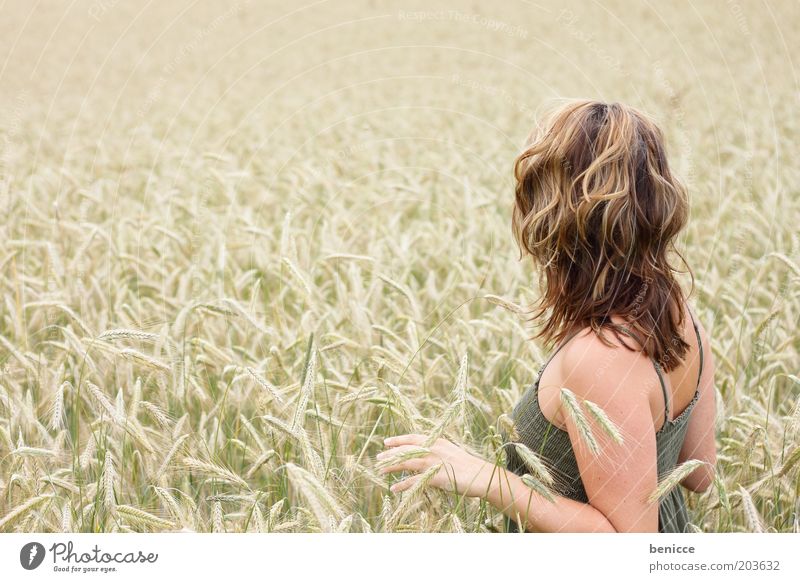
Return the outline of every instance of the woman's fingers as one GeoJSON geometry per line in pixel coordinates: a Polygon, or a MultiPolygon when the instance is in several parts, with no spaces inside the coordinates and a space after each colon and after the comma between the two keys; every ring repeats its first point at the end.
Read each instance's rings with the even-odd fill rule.
{"type": "Polygon", "coordinates": [[[402,471],[412,471],[418,473],[391,485],[390,490],[395,493],[403,491],[413,486],[418,480],[421,472],[427,469],[430,464],[431,456],[429,450],[420,448],[427,439],[426,435],[410,433],[386,438],[384,443],[387,449],[376,455],[376,460],[384,466],[379,469],[379,474],[387,474],[402,471]],[[412,455],[419,451],[419,456],[402,459],[407,455],[412,455]],[[393,458],[397,458],[398,462],[388,465],[384,464],[392,462],[393,458]]]}
{"type": "Polygon", "coordinates": [[[406,444],[408,445],[398,445],[390,449],[383,451],[376,456],[379,472],[381,474],[391,473],[399,471],[422,471],[426,469],[429,464],[430,458],[430,454],[428,450],[417,445],[406,444]]]}
{"type": "Polygon", "coordinates": [[[390,487],[390,491],[394,493],[398,493],[406,490],[413,486],[416,482],[420,479],[421,475],[413,475],[396,483],[390,487]]]}
{"type": "Polygon", "coordinates": [[[376,455],[376,459],[379,460],[388,459],[392,457],[406,453],[410,453],[421,450],[418,445],[399,445],[386,450],[381,452],[376,455]]]}
{"type": "Polygon", "coordinates": [[[379,468],[379,473],[384,474],[402,471],[422,471],[427,468],[428,464],[425,458],[412,458],[410,459],[403,459],[393,463],[391,459],[388,459],[384,462],[389,463],[379,468]]]}
{"type": "Polygon", "coordinates": [[[394,447],[402,445],[420,445],[424,443],[426,439],[426,435],[416,434],[405,434],[384,438],[384,445],[388,447],[394,447]]]}
{"type": "Polygon", "coordinates": [[[396,464],[381,468],[379,471],[380,474],[386,474],[401,471],[421,471],[426,468],[426,464],[422,461],[418,459],[413,459],[411,460],[407,460],[396,464]]]}

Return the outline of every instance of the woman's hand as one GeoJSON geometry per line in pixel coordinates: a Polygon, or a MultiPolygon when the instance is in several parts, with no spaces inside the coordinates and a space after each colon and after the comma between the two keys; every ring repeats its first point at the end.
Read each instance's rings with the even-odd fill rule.
{"type": "MultiPolygon", "coordinates": [[[[469,453],[455,444],[444,438],[438,438],[428,449],[428,453],[403,460],[399,457],[418,451],[428,437],[414,433],[385,438],[384,443],[387,449],[377,455],[376,459],[386,465],[379,472],[383,474],[401,471],[410,471],[421,473],[440,463],[441,467],[428,483],[431,486],[470,497],[486,497],[495,467],[486,461],[469,453]],[[398,455],[398,463],[390,462],[398,455]]],[[[413,486],[420,478],[420,474],[414,474],[396,483],[389,489],[393,492],[401,492],[413,486]]]]}

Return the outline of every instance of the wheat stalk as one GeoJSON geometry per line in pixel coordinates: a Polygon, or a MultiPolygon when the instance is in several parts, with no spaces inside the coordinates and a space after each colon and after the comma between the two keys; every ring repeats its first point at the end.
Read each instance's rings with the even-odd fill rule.
{"type": "Polygon", "coordinates": [[[554,502],[555,498],[549,487],[537,478],[529,474],[524,474],[521,478],[522,482],[527,486],[550,502],[554,502]]]}
{"type": "Polygon", "coordinates": [[[170,529],[175,527],[174,523],[154,515],[139,508],[127,505],[117,505],[116,509],[116,513],[130,523],[135,525],[142,526],[154,529],[170,529]]]}
{"type": "Polygon", "coordinates": [[[589,411],[591,415],[597,422],[606,434],[616,443],[620,445],[624,443],[623,437],[619,429],[616,425],[607,415],[603,409],[593,402],[587,400],[584,401],[584,405],[589,411]]]}
{"type": "Polygon", "coordinates": [[[170,464],[189,436],[187,433],[177,438],[167,453],[155,474],[157,477],[165,474],[170,464]]]}
{"type": "Polygon", "coordinates": [[[298,426],[302,426],[301,421],[305,416],[305,412],[308,401],[313,391],[316,371],[316,355],[313,342],[310,347],[309,360],[306,369],[305,377],[300,392],[300,396],[291,426],[292,431],[296,430],[298,426]]]}
{"type": "Polygon", "coordinates": [[[279,402],[283,402],[282,398],[275,387],[270,383],[265,380],[257,371],[250,367],[244,367],[249,376],[255,380],[257,384],[279,402]]]}
{"type": "Polygon", "coordinates": [[[424,447],[412,446],[408,449],[397,452],[392,451],[390,455],[378,462],[375,467],[379,470],[413,459],[423,457],[431,453],[430,448],[424,447]]]}
{"type": "Polygon", "coordinates": [[[193,457],[184,457],[182,461],[183,466],[194,472],[216,479],[245,488],[249,490],[248,483],[230,470],[217,464],[200,460],[193,457]]]}
{"type": "Polygon", "coordinates": [[[131,339],[139,341],[151,342],[155,343],[159,340],[159,336],[160,335],[131,329],[112,329],[104,332],[97,336],[98,340],[112,341],[120,339],[131,339]]]}
{"type": "Polygon", "coordinates": [[[401,494],[403,498],[387,521],[386,526],[387,530],[392,530],[402,517],[407,511],[416,497],[427,485],[442,467],[443,463],[438,463],[428,468],[422,473],[415,475],[415,483],[401,494]]]}
{"type": "Polygon", "coordinates": [[[503,413],[498,418],[499,425],[506,439],[511,442],[519,441],[520,436],[517,430],[516,424],[509,414],[503,413]]]}
{"type": "Polygon", "coordinates": [[[583,443],[585,443],[592,455],[597,456],[600,452],[600,448],[589,424],[588,420],[581,409],[575,394],[570,390],[566,388],[562,388],[560,392],[560,399],[562,405],[575,425],[577,432],[583,443]]]}
{"type": "Polygon", "coordinates": [[[61,532],[65,533],[69,533],[73,530],[72,521],[72,514],[71,509],[69,504],[65,503],[61,510],[62,515],[61,522],[61,532]]]}
{"type": "Polygon", "coordinates": [[[330,532],[330,518],[340,521],[344,518],[345,512],[333,496],[315,476],[304,469],[292,463],[286,463],[286,468],[289,478],[302,494],[311,507],[312,511],[315,515],[320,526],[330,532]]]}
{"type": "Polygon", "coordinates": [[[57,389],[51,412],[49,425],[52,430],[58,430],[63,428],[64,414],[64,392],[67,388],[72,386],[68,381],[64,381],[57,389]]]}
{"type": "Polygon", "coordinates": [[[536,479],[548,486],[552,486],[554,482],[553,477],[541,458],[528,447],[521,443],[514,443],[513,445],[517,453],[525,465],[536,479]]]}
{"type": "Polygon", "coordinates": [[[0,520],[0,531],[4,530],[26,514],[45,502],[54,498],[54,494],[49,493],[33,497],[13,509],[0,520]]]}
{"type": "Polygon", "coordinates": [[[104,498],[103,496],[104,505],[107,511],[114,511],[116,504],[114,489],[114,484],[116,477],[116,472],[113,457],[111,453],[106,450],[103,471],[103,482],[104,498]]]}
{"type": "Polygon", "coordinates": [[[756,533],[763,533],[765,529],[763,519],[757,509],[750,494],[740,484],[738,491],[740,493],[745,520],[749,530],[756,533]]]}
{"type": "Polygon", "coordinates": [[[690,459],[677,466],[661,479],[654,491],[649,496],[647,500],[650,503],[660,500],[681,483],[687,477],[698,468],[707,464],[703,461],[695,459],[690,459]]]}
{"type": "Polygon", "coordinates": [[[226,532],[224,522],[224,516],[221,503],[218,501],[214,501],[212,508],[212,531],[215,533],[221,533],[226,532]]]}

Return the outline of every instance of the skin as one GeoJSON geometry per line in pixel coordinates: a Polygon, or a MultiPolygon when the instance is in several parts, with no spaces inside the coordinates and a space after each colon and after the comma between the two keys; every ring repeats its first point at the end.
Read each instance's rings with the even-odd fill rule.
{"type": "MultiPolygon", "coordinates": [[[[657,485],[656,450],[656,432],[664,423],[664,399],[652,361],[641,353],[633,340],[626,339],[637,351],[625,350],[611,334],[606,335],[615,345],[609,348],[588,330],[583,330],[558,352],[543,373],[539,391],[540,407],[550,422],[568,432],[589,502],[584,504],[555,494],[553,503],[526,485],[519,476],[471,453],[443,437],[436,440],[425,456],[397,462],[380,470],[385,474],[405,471],[414,473],[390,487],[396,493],[406,490],[418,481],[421,473],[437,464],[440,468],[427,484],[459,495],[484,499],[529,531],[544,532],[658,532],[658,502],[648,502],[647,498],[657,485]],[[567,386],[579,400],[588,399],[601,407],[621,431],[624,441],[619,445],[593,426],[601,451],[597,457],[586,447],[570,417],[561,410],[558,388],[567,386]]],[[[713,469],[716,458],[714,433],[715,401],[713,380],[714,364],[705,330],[700,326],[705,362],[699,385],[699,397],[690,417],[689,426],[679,460],[698,459],[707,463],[685,478],[682,485],[693,491],[704,492],[713,480],[713,469]]],[[[676,369],[665,375],[672,420],[691,402],[698,381],[699,359],[696,337],[687,311],[683,338],[691,345],[687,357],[676,369]]],[[[428,437],[420,434],[405,434],[384,439],[385,450],[376,456],[379,461],[389,460],[392,456],[421,446],[428,437]]]]}

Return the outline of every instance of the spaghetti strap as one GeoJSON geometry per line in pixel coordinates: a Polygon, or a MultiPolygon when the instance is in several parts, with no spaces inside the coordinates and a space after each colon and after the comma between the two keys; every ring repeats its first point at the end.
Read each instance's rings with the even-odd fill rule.
{"type": "MultiPolygon", "coordinates": [[[[669,397],[666,387],[661,369],[658,363],[651,356],[651,360],[655,368],[660,384],[665,404],[665,408],[664,413],[665,423],[669,421],[668,407],[669,397]]],[[[539,375],[540,380],[546,366],[552,361],[555,356],[568,342],[586,328],[582,328],[568,335],[562,343],[554,349],[540,370],[539,375]]],[[[621,330],[642,345],[638,338],[624,326],[620,324],[611,323],[611,325],[621,330]]]]}
{"type": "MultiPolygon", "coordinates": [[[[664,416],[665,422],[664,427],[670,421],[669,414],[669,395],[665,384],[661,367],[654,358],[650,357],[656,371],[662,391],[665,406],[664,407],[664,416]]],[[[631,337],[638,343],[643,346],[642,342],[626,327],[620,324],[611,323],[612,326],[622,331],[631,337]]]]}
{"type": "Polygon", "coordinates": [[[567,336],[561,344],[555,348],[546,360],[542,366],[539,373],[539,377],[540,379],[546,367],[552,360],[555,356],[567,343],[581,332],[584,328],[575,331],[567,336]]]}
{"type": "Polygon", "coordinates": [[[704,351],[702,343],[701,337],[696,319],[693,314],[691,309],[687,305],[687,309],[689,312],[697,338],[699,355],[700,359],[697,386],[699,388],[700,383],[702,375],[704,363],[704,351]]]}

